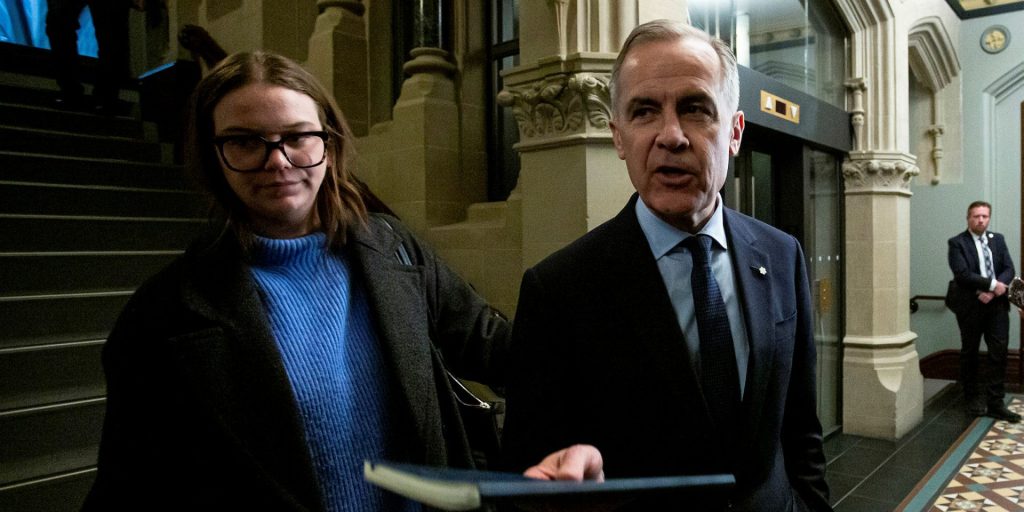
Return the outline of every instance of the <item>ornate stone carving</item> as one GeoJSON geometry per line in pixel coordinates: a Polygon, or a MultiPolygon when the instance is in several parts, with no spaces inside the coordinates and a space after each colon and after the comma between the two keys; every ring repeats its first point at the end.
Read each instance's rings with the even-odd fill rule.
{"type": "Polygon", "coordinates": [[[851,122],[854,134],[853,149],[856,151],[864,149],[866,141],[864,139],[864,128],[866,121],[866,114],[864,104],[864,98],[867,88],[866,84],[863,78],[855,78],[844,83],[851,98],[851,106],[849,110],[851,114],[851,122]]]}
{"type": "Polygon", "coordinates": [[[920,173],[913,156],[903,153],[886,154],[868,153],[859,155],[851,153],[850,158],[843,163],[842,170],[847,194],[863,193],[897,193],[905,195],[912,195],[909,189],[910,181],[920,173]]]}
{"type": "Polygon", "coordinates": [[[933,143],[933,147],[931,152],[931,156],[934,167],[934,174],[931,180],[932,185],[940,183],[941,179],[941,160],[944,154],[942,143],[942,139],[945,131],[944,125],[940,124],[929,126],[927,133],[932,137],[933,143]]]}
{"type": "Polygon", "coordinates": [[[587,132],[590,128],[607,131],[611,113],[608,86],[609,77],[587,73],[549,75],[539,82],[517,88],[507,88],[498,94],[497,101],[500,105],[511,108],[519,126],[521,141],[536,138],[546,138],[587,132]]]}

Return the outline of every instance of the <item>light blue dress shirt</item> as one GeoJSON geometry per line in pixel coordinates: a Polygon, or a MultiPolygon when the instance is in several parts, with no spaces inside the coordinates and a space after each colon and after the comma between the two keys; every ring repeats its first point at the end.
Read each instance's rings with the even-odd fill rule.
{"type": "MultiPolygon", "coordinates": [[[[679,246],[680,242],[694,235],[678,229],[656,216],[639,198],[635,208],[638,221],[651,249],[675,311],[679,325],[684,335],[687,351],[699,370],[699,334],[695,315],[690,276],[693,264],[690,252],[679,246]]],[[[725,303],[736,355],[741,395],[744,391],[750,350],[740,300],[735,283],[734,272],[728,252],[728,242],[725,235],[721,196],[719,195],[714,213],[698,234],[709,235],[715,241],[712,245],[711,267],[725,303]]]]}

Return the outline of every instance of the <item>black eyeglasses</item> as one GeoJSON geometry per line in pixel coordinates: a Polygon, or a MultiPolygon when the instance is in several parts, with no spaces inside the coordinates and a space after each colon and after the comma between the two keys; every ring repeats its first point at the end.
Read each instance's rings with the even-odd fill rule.
{"type": "Polygon", "coordinates": [[[285,134],[278,141],[270,141],[260,136],[252,134],[219,136],[212,139],[218,149],[223,162],[230,169],[237,172],[255,172],[264,169],[273,150],[280,149],[289,163],[295,167],[308,168],[319,165],[326,160],[326,144],[330,137],[327,131],[310,131],[285,134]]]}

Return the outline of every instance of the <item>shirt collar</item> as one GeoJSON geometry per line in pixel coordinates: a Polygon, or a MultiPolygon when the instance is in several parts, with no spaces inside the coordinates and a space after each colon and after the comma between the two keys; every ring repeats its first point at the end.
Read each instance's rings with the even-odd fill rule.
{"type": "MultiPolygon", "coordinates": [[[[638,221],[656,260],[665,255],[685,239],[694,235],[674,227],[655,215],[646,205],[641,197],[637,199],[635,210],[638,221]]],[[[711,217],[698,233],[708,235],[724,249],[728,249],[727,241],[724,228],[724,215],[722,211],[722,197],[718,195],[715,208],[711,217]]]]}

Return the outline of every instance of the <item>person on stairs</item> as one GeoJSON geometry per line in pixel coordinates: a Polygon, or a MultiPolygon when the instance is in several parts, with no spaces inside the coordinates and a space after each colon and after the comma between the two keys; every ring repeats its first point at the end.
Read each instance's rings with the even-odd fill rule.
{"type": "Polygon", "coordinates": [[[146,0],[47,0],[46,31],[50,44],[55,75],[60,92],[56,102],[59,107],[74,110],[94,109],[98,113],[108,115],[119,114],[121,109],[119,94],[122,84],[129,76],[129,11],[133,8],[143,11],[146,0]],[[98,48],[98,61],[91,105],[87,100],[81,80],[79,60],[77,31],[79,27],[79,17],[87,6],[90,11],[95,29],[98,48]]]}

